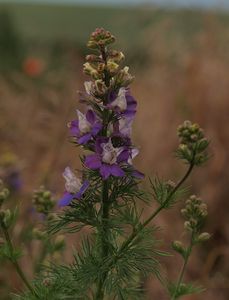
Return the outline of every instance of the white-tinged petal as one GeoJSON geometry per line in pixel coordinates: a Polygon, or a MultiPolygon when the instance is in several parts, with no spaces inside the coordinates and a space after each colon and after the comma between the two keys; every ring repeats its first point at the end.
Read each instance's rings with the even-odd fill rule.
{"type": "Polygon", "coordinates": [[[78,110],[77,110],[79,129],[81,133],[85,133],[90,132],[91,128],[91,124],[87,121],[86,116],[78,110]]]}
{"type": "Polygon", "coordinates": [[[82,185],[82,183],[80,179],[75,176],[75,175],[70,168],[71,167],[66,167],[63,173],[63,176],[66,181],[65,186],[66,191],[70,193],[77,193],[80,189],[82,185]]]}
{"type": "Polygon", "coordinates": [[[139,149],[135,148],[133,148],[132,150],[131,148],[131,153],[129,159],[128,158],[128,163],[132,165],[132,161],[139,153],[139,149]]]}
{"type": "Polygon", "coordinates": [[[120,88],[119,91],[117,98],[111,103],[111,106],[114,107],[119,107],[121,111],[125,111],[127,107],[127,102],[125,94],[126,96],[126,89],[124,88],[120,88]]]}
{"type": "Polygon", "coordinates": [[[91,81],[85,81],[84,84],[85,89],[87,94],[90,95],[92,94],[93,86],[93,82],[91,81]]]}
{"type": "Polygon", "coordinates": [[[102,143],[101,145],[103,150],[102,155],[102,160],[104,163],[111,164],[115,164],[117,162],[117,158],[119,154],[123,151],[123,149],[122,147],[116,148],[114,148],[112,142],[110,138],[109,141],[106,143],[102,143]]]}
{"type": "Polygon", "coordinates": [[[119,119],[119,129],[120,133],[124,135],[125,136],[130,136],[132,131],[132,127],[133,119],[124,117],[119,119]]]}

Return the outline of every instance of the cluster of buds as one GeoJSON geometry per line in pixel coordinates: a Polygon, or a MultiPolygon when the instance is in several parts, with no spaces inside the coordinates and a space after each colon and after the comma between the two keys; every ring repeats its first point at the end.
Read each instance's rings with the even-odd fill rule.
{"type": "Polygon", "coordinates": [[[205,219],[208,213],[207,212],[207,206],[206,204],[202,202],[201,198],[197,197],[193,195],[186,201],[186,205],[185,208],[181,210],[182,215],[183,215],[186,220],[184,224],[185,229],[192,233],[192,234],[194,238],[194,242],[201,242],[209,239],[210,238],[210,234],[206,233],[200,233],[200,231],[203,225],[205,219]]]}
{"type": "Polygon", "coordinates": [[[55,201],[52,196],[51,192],[47,190],[42,186],[37,190],[34,191],[33,199],[33,203],[37,212],[42,213],[46,215],[48,215],[55,205],[55,201]]]}
{"type": "Polygon", "coordinates": [[[114,36],[108,31],[106,31],[102,28],[100,29],[96,29],[92,34],[88,43],[88,47],[99,51],[98,55],[92,54],[86,56],[86,61],[87,61],[84,65],[84,73],[92,77],[95,81],[92,91],[95,97],[99,95],[103,95],[107,91],[107,87],[113,85],[114,89],[123,86],[128,86],[132,82],[133,78],[129,73],[129,67],[120,68],[120,64],[124,58],[124,54],[122,52],[115,50],[111,50],[107,48],[109,44],[113,43],[115,40],[114,36]],[[106,85],[104,87],[104,81],[106,81],[106,85]],[[105,76],[107,77],[105,80],[105,76]]]}
{"type": "MultiPolygon", "coordinates": [[[[14,214],[8,209],[1,209],[0,212],[0,222],[1,226],[4,226],[4,228],[9,228],[11,225],[14,219],[14,214]]],[[[5,188],[3,183],[1,179],[0,182],[0,208],[8,197],[9,195],[9,190],[6,188],[5,188]]]]}
{"type": "Polygon", "coordinates": [[[203,163],[207,160],[208,156],[207,158],[206,150],[209,144],[209,141],[205,138],[204,134],[203,129],[199,127],[199,125],[195,123],[191,123],[190,121],[185,121],[183,124],[178,127],[178,136],[180,139],[180,143],[179,147],[177,151],[178,156],[183,159],[190,163],[197,165],[199,165],[203,163]]]}
{"type": "Polygon", "coordinates": [[[97,28],[91,35],[89,40],[87,44],[88,48],[95,49],[101,49],[101,47],[105,47],[109,45],[110,44],[114,43],[115,39],[115,38],[110,32],[105,30],[102,28],[97,28]]]}
{"type": "Polygon", "coordinates": [[[9,191],[8,189],[4,187],[2,180],[0,180],[0,208],[1,206],[4,202],[9,196],[9,191]]]}
{"type": "MultiPolygon", "coordinates": [[[[186,201],[186,205],[185,208],[181,210],[181,214],[182,214],[186,221],[184,223],[184,227],[191,235],[191,245],[193,245],[206,241],[210,238],[210,234],[206,232],[201,232],[202,226],[203,228],[204,221],[207,215],[207,206],[206,204],[202,202],[202,200],[194,195],[193,195],[186,201]]],[[[172,244],[173,249],[180,254],[185,258],[189,254],[190,248],[186,248],[181,241],[174,241],[172,244]]]]}

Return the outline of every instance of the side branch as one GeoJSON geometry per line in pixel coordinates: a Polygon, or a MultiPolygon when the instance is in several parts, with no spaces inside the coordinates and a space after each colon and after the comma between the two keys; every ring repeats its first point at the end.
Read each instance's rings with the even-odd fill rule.
{"type": "Polygon", "coordinates": [[[33,295],[37,297],[37,296],[34,290],[30,284],[24,273],[21,268],[19,264],[18,263],[17,258],[15,258],[15,252],[14,247],[11,240],[7,229],[2,221],[1,222],[1,226],[5,239],[9,250],[10,258],[9,258],[12,263],[14,266],[18,274],[27,288],[28,288],[33,295]]]}
{"type": "Polygon", "coordinates": [[[193,167],[194,167],[194,163],[191,163],[187,171],[180,181],[177,184],[170,193],[164,203],[159,206],[145,222],[141,225],[140,226],[138,230],[134,231],[133,232],[129,237],[122,245],[119,250],[117,256],[121,255],[122,251],[126,249],[132,242],[143,229],[155,218],[162,209],[164,209],[172,197],[180,187],[186,180],[189,176],[192,171],[193,167]]]}

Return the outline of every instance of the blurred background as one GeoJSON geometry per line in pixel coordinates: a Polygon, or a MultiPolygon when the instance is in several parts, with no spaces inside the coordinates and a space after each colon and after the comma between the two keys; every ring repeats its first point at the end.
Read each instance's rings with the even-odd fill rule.
{"type": "MultiPolygon", "coordinates": [[[[66,165],[76,168],[80,167],[79,149],[68,143],[68,135],[67,122],[75,118],[75,108],[79,107],[77,90],[82,90],[85,77],[82,72],[82,66],[87,50],[85,45],[91,32],[97,27],[104,27],[112,32],[117,38],[116,47],[124,52],[131,72],[137,78],[132,85],[132,92],[138,101],[138,112],[134,126],[134,140],[141,152],[135,163],[148,176],[158,175],[163,178],[177,180],[184,170],[184,166],[174,158],[174,151],[177,146],[176,127],[186,119],[199,123],[205,130],[207,136],[211,141],[211,159],[204,168],[196,169],[188,183],[194,193],[199,195],[208,203],[209,215],[205,230],[212,234],[211,240],[195,250],[187,272],[187,279],[196,280],[208,289],[203,294],[185,298],[189,299],[229,300],[229,198],[229,121],[229,0],[157,0],[153,1],[121,0],[94,1],[60,0],[27,0],[22,1],[0,0],[0,177],[4,179],[11,191],[11,197],[8,203],[9,208],[19,204],[20,210],[20,220],[13,232],[14,242],[22,247],[26,256],[20,260],[27,274],[32,277],[32,261],[36,252],[36,243],[29,243],[28,227],[35,222],[31,210],[31,201],[33,189],[45,184],[58,198],[64,190],[64,182],[61,175],[66,165]]],[[[168,249],[172,240],[182,238],[183,232],[182,219],[178,213],[183,203],[179,203],[171,212],[164,212],[157,220],[157,224],[163,227],[160,237],[164,235],[163,249],[168,249]]],[[[12,269],[10,263],[2,260],[0,275],[0,300],[10,300],[10,291],[18,291],[22,288],[20,280],[12,269]]],[[[146,299],[167,299],[155,278],[149,278],[145,284],[148,290],[146,299]]],[[[175,254],[173,258],[165,261],[166,272],[172,277],[176,276],[180,260],[175,254]]]]}

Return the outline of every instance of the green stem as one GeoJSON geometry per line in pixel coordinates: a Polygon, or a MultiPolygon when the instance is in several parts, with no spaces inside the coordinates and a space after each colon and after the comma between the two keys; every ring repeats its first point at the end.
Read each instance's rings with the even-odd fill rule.
{"type": "Polygon", "coordinates": [[[171,300],[176,300],[177,298],[177,292],[179,291],[180,287],[180,285],[182,282],[186,268],[188,261],[189,258],[192,250],[193,244],[193,235],[191,238],[190,246],[188,248],[185,256],[183,265],[181,269],[180,274],[178,278],[178,279],[175,290],[172,296],[171,300]]]}
{"type": "Polygon", "coordinates": [[[10,254],[10,260],[14,266],[18,274],[24,283],[26,287],[30,290],[33,295],[37,297],[37,296],[34,290],[30,284],[24,273],[19,265],[17,260],[14,256],[14,248],[8,232],[8,231],[3,223],[4,222],[1,222],[1,226],[5,237],[6,243],[7,243],[10,254]]]}
{"type": "MultiPolygon", "coordinates": [[[[102,205],[101,209],[102,219],[101,226],[102,228],[100,232],[102,245],[101,258],[104,259],[108,256],[109,248],[107,241],[109,232],[108,233],[108,228],[107,223],[109,216],[109,208],[110,204],[109,199],[109,187],[108,182],[106,179],[103,184],[102,199],[102,205]]],[[[103,284],[106,277],[106,273],[102,275],[99,281],[96,297],[97,300],[102,300],[104,297],[104,293],[103,284]]]]}
{"type": "Polygon", "coordinates": [[[174,188],[170,193],[167,198],[162,205],[158,207],[146,221],[142,224],[141,225],[139,229],[134,231],[133,232],[129,237],[122,245],[117,255],[118,257],[122,252],[122,251],[126,249],[137,236],[158,214],[162,209],[164,209],[172,197],[189,176],[195,164],[191,163],[187,171],[183,177],[177,184],[174,188]]]}

